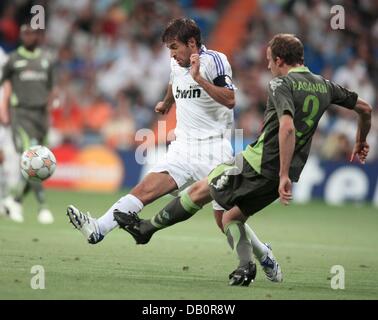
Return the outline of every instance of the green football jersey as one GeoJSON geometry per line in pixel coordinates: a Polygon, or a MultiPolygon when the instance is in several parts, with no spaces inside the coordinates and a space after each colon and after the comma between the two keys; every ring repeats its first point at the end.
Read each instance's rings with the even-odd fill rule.
{"type": "Polygon", "coordinates": [[[30,108],[37,108],[46,107],[48,97],[53,85],[53,71],[51,63],[39,48],[32,52],[21,46],[11,54],[6,64],[4,65],[0,85],[3,81],[8,80],[11,82],[12,88],[11,105],[15,107],[30,108]]]}
{"type": "Polygon", "coordinates": [[[293,117],[296,133],[296,141],[295,148],[289,172],[290,179],[295,182],[298,181],[301,172],[307,160],[310,150],[311,142],[319,121],[323,114],[331,104],[335,104],[350,109],[354,108],[357,101],[358,95],[332,82],[310,72],[308,68],[303,66],[291,69],[286,76],[277,77],[270,81],[268,91],[268,99],[265,112],[262,132],[257,141],[249,145],[243,152],[244,157],[254,170],[266,177],[275,180],[279,179],[280,162],[279,151],[279,118],[284,114],[288,114],[293,117]]]}

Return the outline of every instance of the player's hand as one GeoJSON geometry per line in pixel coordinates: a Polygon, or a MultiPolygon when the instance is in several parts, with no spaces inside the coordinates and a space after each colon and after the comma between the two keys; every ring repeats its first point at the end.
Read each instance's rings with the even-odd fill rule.
{"type": "Polygon", "coordinates": [[[280,177],[279,189],[278,190],[281,203],[287,206],[292,199],[292,183],[289,177],[280,177]]]}
{"type": "Polygon", "coordinates": [[[168,113],[171,107],[171,104],[169,107],[165,102],[161,101],[160,102],[159,101],[155,107],[155,112],[163,114],[163,115],[168,113]]]}
{"type": "Polygon", "coordinates": [[[192,77],[196,82],[199,77],[200,77],[200,61],[199,54],[192,54],[190,57],[190,65],[191,63],[190,73],[192,77]]]}
{"type": "Polygon", "coordinates": [[[366,141],[364,142],[356,142],[354,146],[352,154],[350,160],[350,162],[352,162],[356,156],[357,156],[361,164],[365,164],[366,159],[369,152],[369,148],[370,148],[367,142],[366,141]]]}

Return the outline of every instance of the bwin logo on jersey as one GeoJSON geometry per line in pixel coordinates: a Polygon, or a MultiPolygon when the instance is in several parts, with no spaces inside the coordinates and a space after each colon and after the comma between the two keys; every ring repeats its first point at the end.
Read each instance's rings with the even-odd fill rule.
{"type": "Polygon", "coordinates": [[[224,174],[216,181],[216,184],[212,183],[211,184],[215,189],[219,191],[219,190],[223,190],[226,185],[228,184],[229,180],[229,176],[224,174]]]}
{"type": "Polygon", "coordinates": [[[277,88],[278,87],[282,85],[283,81],[283,80],[279,78],[276,78],[274,79],[269,82],[271,90],[273,91],[273,96],[275,96],[275,91],[277,88]]]}
{"type": "Polygon", "coordinates": [[[180,90],[178,86],[177,85],[175,98],[178,99],[187,99],[196,98],[200,98],[201,94],[201,90],[200,89],[196,89],[191,86],[190,85],[189,90],[180,90]]]}

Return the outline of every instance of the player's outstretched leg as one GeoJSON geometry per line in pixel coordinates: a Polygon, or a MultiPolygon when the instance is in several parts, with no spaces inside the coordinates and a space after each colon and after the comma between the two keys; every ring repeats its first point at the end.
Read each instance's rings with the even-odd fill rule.
{"type": "Polygon", "coordinates": [[[109,208],[106,213],[97,220],[100,229],[103,236],[105,236],[118,226],[118,225],[114,218],[114,213],[116,209],[119,213],[130,214],[137,214],[142,210],[144,206],[154,201],[164,195],[177,189],[177,185],[174,179],[168,174],[164,172],[152,172],[147,175],[139,184],[132,189],[130,193],[120,199],[109,208]]]}
{"type": "Polygon", "coordinates": [[[127,194],[127,195],[121,198],[108,209],[106,213],[97,220],[99,227],[104,237],[113,230],[118,227],[117,223],[114,219],[113,215],[116,210],[125,214],[126,215],[136,213],[134,214],[138,214],[143,208],[143,204],[140,199],[131,194],[127,194]]]}
{"type": "Polygon", "coordinates": [[[67,209],[66,213],[74,227],[82,233],[86,239],[90,244],[95,244],[101,241],[105,237],[101,233],[96,219],[91,217],[89,213],[84,213],[72,205],[70,205],[67,209]]]}
{"type": "Polygon", "coordinates": [[[165,207],[162,210],[149,220],[142,220],[137,215],[132,213],[126,214],[117,210],[114,211],[114,219],[120,227],[132,235],[136,241],[137,244],[146,244],[155,232],[178,223],[186,220],[193,216],[201,207],[192,201],[187,191],[183,191],[181,196],[174,199],[165,207]]]}
{"type": "Polygon", "coordinates": [[[126,214],[118,210],[114,210],[114,220],[118,223],[119,227],[128,232],[135,240],[137,244],[147,244],[151,238],[153,234],[152,229],[150,231],[148,228],[148,220],[144,220],[139,218],[137,214],[134,213],[126,214]]]}

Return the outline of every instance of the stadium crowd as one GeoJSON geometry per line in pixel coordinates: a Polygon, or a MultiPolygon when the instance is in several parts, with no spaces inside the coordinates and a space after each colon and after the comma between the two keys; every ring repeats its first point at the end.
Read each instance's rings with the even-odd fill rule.
{"type": "MultiPolygon", "coordinates": [[[[0,46],[7,53],[18,45],[18,28],[31,5],[40,4],[46,8],[47,20],[43,46],[49,51],[56,64],[56,82],[59,95],[58,102],[52,104],[52,127],[49,141],[56,145],[69,141],[80,146],[95,143],[105,143],[113,148],[127,150],[135,148],[135,134],[138,129],[151,127],[157,118],[154,109],[155,104],[163,97],[169,80],[170,66],[168,50],[161,44],[161,32],[171,17],[190,16],[197,21],[204,33],[205,43],[223,15],[227,14],[227,5],[231,1],[221,0],[165,0],[161,1],[143,0],[71,0],[42,1],[18,0],[14,1],[2,1],[0,7],[0,46]]],[[[357,92],[375,108],[377,104],[378,72],[378,19],[374,12],[378,12],[378,4],[373,1],[344,1],[345,15],[345,30],[332,30],[330,23],[332,1],[317,0],[301,1],[290,1],[260,0],[257,12],[252,15],[241,44],[229,58],[233,66],[234,80],[237,87],[236,127],[243,130],[245,144],[256,138],[261,128],[266,99],[266,88],[271,76],[267,68],[265,50],[267,42],[275,33],[284,32],[297,34],[305,44],[305,63],[313,72],[321,74],[357,92]]],[[[351,119],[353,113],[339,109],[329,110],[321,122],[314,140],[313,152],[325,159],[346,160],[352,148],[356,123],[351,119]]],[[[378,119],[375,113],[370,138],[371,152],[368,161],[378,161],[378,119]]]]}

